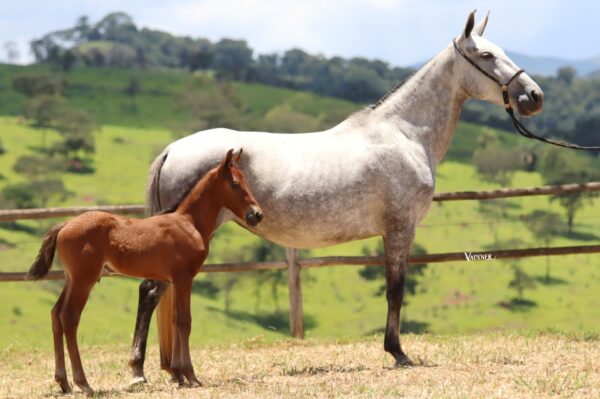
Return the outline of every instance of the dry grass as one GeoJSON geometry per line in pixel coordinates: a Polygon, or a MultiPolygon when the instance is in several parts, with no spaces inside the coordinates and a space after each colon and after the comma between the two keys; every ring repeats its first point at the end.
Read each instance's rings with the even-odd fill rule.
{"type": "MultiPolygon", "coordinates": [[[[127,346],[83,348],[83,358],[91,385],[98,390],[98,397],[157,398],[251,397],[272,398],[339,397],[382,398],[386,397],[491,398],[600,397],[600,342],[596,339],[586,339],[546,334],[528,336],[499,334],[454,337],[406,336],[402,342],[418,365],[410,368],[392,368],[392,358],[383,353],[381,339],[369,339],[358,342],[286,341],[275,344],[263,344],[257,339],[231,346],[199,348],[192,353],[197,373],[205,385],[198,389],[179,388],[169,382],[165,373],[160,373],[157,367],[157,348],[151,348],[146,370],[149,383],[133,388],[126,387],[130,374],[125,365],[128,351],[127,346]]],[[[27,353],[21,349],[9,349],[0,354],[4,364],[0,371],[0,398],[64,397],[53,381],[53,355],[48,352],[27,353]]],[[[83,397],[78,392],[70,396],[83,397]]]]}

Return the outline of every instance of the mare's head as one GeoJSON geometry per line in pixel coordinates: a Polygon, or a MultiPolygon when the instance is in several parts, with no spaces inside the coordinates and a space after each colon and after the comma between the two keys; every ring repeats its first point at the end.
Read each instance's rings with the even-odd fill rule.
{"type": "Polygon", "coordinates": [[[238,166],[238,162],[242,154],[242,149],[237,154],[233,154],[233,149],[230,149],[219,165],[217,171],[217,175],[219,183],[218,190],[219,195],[225,207],[229,209],[238,218],[245,221],[248,225],[253,226],[257,225],[263,218],[263,213],[248,186],[245,176],[238,166]]]}
{"type": "MultiPolygon", "coordinates": [[[[543,93],[541,89],[533,79],[521,70],[505,53],[501,48],[482,37],[488,20],[488,16],[475,28],[475,10],[468,17],[464,30],[454,41],[457,48],[453,48],[457,60],[458,74],[462,87],[469,96],[500,105],[504,105],[501,85],[508,85],[508,97],[511,107],[518,110],[521,115],[529,116],[538,113],[543,107],[543,93]],[[470,59],[477,67],[471,64],[470,59]],[[485,73],[476,68],[481,68],[485,73]]],[[[507,25],[507,29],[513,28],[507,25]]]]}

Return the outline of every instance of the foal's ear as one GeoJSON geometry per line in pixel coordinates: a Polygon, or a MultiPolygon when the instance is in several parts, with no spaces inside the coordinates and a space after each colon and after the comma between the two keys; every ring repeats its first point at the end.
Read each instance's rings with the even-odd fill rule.
{"type": "Polygon", "coordinates": [[[233,159],[236,164],[240,162],[239,161],[243,151],[242,147],[239,152],[236,154],[235,154],[233,159]]]}
{"type": "Polygon", "coordinates": [[[233,153],[234,149],[230,149],[227,153],[223,160],[221,162],[219,166],[219,169],[223,170],[228,169],[231,167],[233,157],[233,153]]]}
{"type": "Polygon", "coordinates": [[[465,28],[463,34],[463,38],[469,38],[473,29],[475,22],[475,14],[476,10],[474,10],[469,14],[465,28]]]}

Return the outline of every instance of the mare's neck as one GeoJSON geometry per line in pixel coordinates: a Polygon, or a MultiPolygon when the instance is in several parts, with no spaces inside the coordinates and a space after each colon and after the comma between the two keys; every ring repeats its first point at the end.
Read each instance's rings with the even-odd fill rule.
{"type": "Polygon", "coordinates": [[[223,206],[222,202],[217,197],[215,188],[218,177],[217,172],[213,170],[205,175],[194,187],[187,196],[181,203],[175,212],[180,214],[189,216],[197,231],[201,234],[202,238],[206,245],[213,234],[217,226],[217,218],[223,206]]]}
{"type": "Polygon", "coordinates": [[[437,165],[443,158],[450,145],[460,114],[460,110],[468,95],[460,86],[455,71],[455,55],[451,45],[415,73],[412,77],[373,110],[373,114],[396,125],[397,129],[410,139],[421,143],[429,158],[437,165]]]}

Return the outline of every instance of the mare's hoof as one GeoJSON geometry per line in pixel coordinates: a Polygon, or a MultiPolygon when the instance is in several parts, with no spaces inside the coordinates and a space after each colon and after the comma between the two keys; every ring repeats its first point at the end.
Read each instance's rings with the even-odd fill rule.
{"type": "Polygon", "coordinates": [[[410,367],[415,365],[413,361],[407,356],[403,354],[396,358],[395,367],[410,367]]]}
{"type": "Polygon", "coordinates": [[[202,387],[202,383],[197,379],[192,379],[194,380],[189,381],[189,384],[191,388],[197,388],[202,387]]]}
{"type": "Polygon", "coordinates": [[[57,377],[55,377],[56,383],[57,381],[60,386],[61,390],[63,394],[68,394],[72,392],[72,390],[69,384],[65,378],[64,380],[57,377]]]}
{"type": "Polygon", "coordinates": [[[146,383],[147,381],[145,377],[143,376],[136,376],[138,377],[133,377],[130,381],[128,385],[130,387],[141,385],[146,383]]]}

